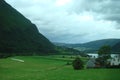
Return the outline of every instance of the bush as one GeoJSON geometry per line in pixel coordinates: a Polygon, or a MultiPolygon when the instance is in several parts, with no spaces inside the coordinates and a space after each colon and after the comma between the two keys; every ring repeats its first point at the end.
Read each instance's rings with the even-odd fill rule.
{"type": "Polygon", "coordinates": [[[71,63],[69,61],[65,64],[67,65],[71,65],[71,63]]]}
{"type": "Polygon", "coordinates": [[[72,65],[75,70],[78,70],[83,69],[84,65],[83,67],[83,61],[78,57],[73,61],[72,65]]]}
{"type": "Polygon", "coordinates": [[[65,56],[62,56],[62,58],[65,58],[65,56]]]}

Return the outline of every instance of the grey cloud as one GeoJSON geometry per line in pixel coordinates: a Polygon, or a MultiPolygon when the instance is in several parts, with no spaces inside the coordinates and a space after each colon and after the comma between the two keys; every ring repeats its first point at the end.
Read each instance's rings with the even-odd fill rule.
{"type": "MultiPolygon", "coordinates": [[[[76,43],[85,42],[84,37],[85,36],[87,35],[85,34],[81,34],[77,35],[71,34],[67,33],[69,34],[66,33],[65,34],[61,34],[57,35],[54,34],[50,37],[48,37],[51,41],[56,42],[61,42],[65,43],[63,42],[70,43],[76,43]]],[[[47,34],[46,36],[48,36],[47,34]]],[[[86,39],[86,41],[87,41],[87,40],[86,39]]]]}
{"type": "Polygon", "coordinates": [[[112,15],[105,16],[103,17],[107,20],[115,21],[119,23],[120,23],[120,14],[116,14],[112,15]]]}
{"type": "Polygon", "coordinates": [[[26,17],[36,24],[40,32],[41,33],[47,37],[50,40],[54,42],[77,43],[86,42],[98,39],[111,38],[120,38],[119,35],[120,35],[119,30],[120,26],[119,28],[120,22],[119,23],[120,16],[119,18],[120,9],[119,11],[120,6],[119,5],[120,1],[118,0],[71,0],[72,2],[73,3],[66,4],[63,6],[56,6],[55,2],[58,0],[5,0],[8,2],[19,11],[26,17]],[[116,30],[114,27],[114,26],[118,26],[116,30]]]}
{"type": "MultiPolygon", "coordinates": [[[[77,13],[77,14],[81,14],[79,13],[87,11],[90,12],[95,12],[97,14],[102,16],[100,18],[105,20],[114,21],[120,24],[120,0],[79,0],[81,1],[75,0],[73,4],[71,5],[74,5],[70,8],[74,10],[73,11],[77,13]]],[[[96,17],[97,19],[97,16],[96,17]]]]}

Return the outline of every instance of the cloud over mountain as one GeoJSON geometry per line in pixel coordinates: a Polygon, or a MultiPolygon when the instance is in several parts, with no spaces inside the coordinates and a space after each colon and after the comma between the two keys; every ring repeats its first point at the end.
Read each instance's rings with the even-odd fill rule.
{"type": "Polygon", "coordinates": [[[119,14],[120,8],[120,1],[118,0],[5,0],[9,3],[15,8],[23,14],[28,18],[34,23],[36,24],[40,32],[43,34],[52,41],[55,42],[78,43],[85,42],[98,39],[111,38],[120,38],[120,18],[119,14]]]}

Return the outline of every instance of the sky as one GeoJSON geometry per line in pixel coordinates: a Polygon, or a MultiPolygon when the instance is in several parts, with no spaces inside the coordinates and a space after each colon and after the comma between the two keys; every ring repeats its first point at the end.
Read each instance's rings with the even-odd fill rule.
{"type": "Polygon", "coordinates": [[[111,38],[120,38],[120,0],[4,0],[8,3],[13,7],[16,9],[26,17],[33,23],[36,24],[37,27],[40,32],[41,33],[51,41],[53,42],[70,43],[83,43],[95,40],[111,38]]]}

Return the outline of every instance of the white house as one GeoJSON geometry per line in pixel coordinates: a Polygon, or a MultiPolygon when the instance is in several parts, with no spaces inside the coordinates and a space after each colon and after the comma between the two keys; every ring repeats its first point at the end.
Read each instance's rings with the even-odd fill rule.
{"type": "Polygon", "coordinates": [[[114,66],[120,65],[120,58],[116,56],[117,57],[113,57],[110,61],[110,65],[112,66],[116,65],[114,66]]]}
{"type": "Polygon", "coordinates": [[[120,65],[120,56],[118,55],[114,55],[116,56],[111,56],[112,58],[107,60],[108,62],[108,64],[109,62],[111,66],[116,66],[120,65]]]}

